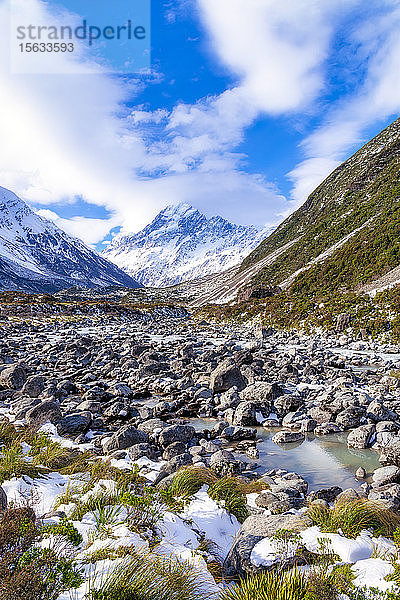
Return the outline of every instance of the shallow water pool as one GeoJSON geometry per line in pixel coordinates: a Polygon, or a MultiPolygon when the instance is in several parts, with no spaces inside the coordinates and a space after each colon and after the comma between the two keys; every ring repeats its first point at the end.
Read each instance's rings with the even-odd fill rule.
{"type": "MultiPolygon", "coordinates": [[[[308,435],[303,442],[279,445],[272,442],[272,437],[279,429],[269,429],[258,427],[258,437],[262,440],[257,445],[260,455],[259,459],[253,462],[259,465],[257,471],[261,474],[271,469],[283,469],[298,473],[308,481],[310,491],[335,485],[345,488],[357,488],[364,482],[355,478],[355,473],[358,467],[363,466],[369,475],[377,468],[381,466],[378,459],[380,455],[372,449],[363,450],[349,449],[346,444],[347,434],[335,434],[319,437],[308,435]]],[[[198,419],[190,422],[197,430],[210,429],[215,425],[216,421],[209,419],[202,420],[198,419]]],[[[252,462],[248,457],[243,456],[244,460],[252,462]]]]}

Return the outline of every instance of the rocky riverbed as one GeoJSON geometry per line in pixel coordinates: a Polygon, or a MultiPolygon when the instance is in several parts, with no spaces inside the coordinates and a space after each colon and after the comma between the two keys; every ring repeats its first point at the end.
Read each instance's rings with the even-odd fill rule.
{"type": "MultiPolygon", "coordinates": [[[[0,349],[0,414],[2,420],[46,434],[53,440],[76,451],[90,451],[97,460],[110,460],[112,465],[122,470],[137,465],[142,476],[156,489],[167,489],[180,469],[190,466],[208,468],[217,476],[235,475],[250,483],[260,479],[260,427],[274,431],[272,442],[287,451],[308,439],[340,434],[350,450],[372,449],[381,466],[370,472],[360,463],[356,473],[358,485],[344,489],[336,484],[310,491],[304,473],[287,470],[284,464],[268,467],[265,455],[261,478],[266,487],[246,495],[248,517],[242,526],[237,541],[226,546],[224,570],[232,576],[254,571],[256,565],[250,558],[253,549],[271,528],[290,528],[306,505],[316,501],[328,506],[337,499],[367,498],[397,512],[400,508],[400,353],[397,347],[382,347],[371,340],[355,340],[343,334],[309,338],[256,327],[215,326],[205,322],[192,320],[183,311],[144,318],[137,316],[121,324],[114,320],[100,324],[86,315],[84,323],[62,324],[53,319],[30,325],[29,321],[2,323],[0,349]],[[207,420],[208,427],[199,428],[199,419],[207,420]]],[[[9,501],[21,497],[20,480],[14,479],[3,483],[9,501]]],[[[51,514],[51,504],[42,509],[51,514]]]]}

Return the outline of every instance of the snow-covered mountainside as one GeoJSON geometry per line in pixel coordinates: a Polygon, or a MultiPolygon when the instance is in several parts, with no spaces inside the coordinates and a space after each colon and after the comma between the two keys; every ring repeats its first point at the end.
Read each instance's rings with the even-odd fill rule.
{"type": "Polygon", "coordinates": [[[79,240],[71,237],[61,230],[53,223],[42,218],[31,210],[28,205],[7,189],[0,187],[0,290],[17,290],[31,292],[52,292],[73,286],[91,287],[117,285],[132,288],[139,285],[135,280],[92,250],[79,240]]]}
{"type": "Polygon", "coordinates": [[[140,233],[116,236],[102,254],[136,279],[145,285],[163,287],[198,278],[208,274],[220,272],[240,263],[272,230],[261,231],[252,226],[235,225],[219,216],[208,218],[196,209],[185,203],[165,207],[140,233]]]}

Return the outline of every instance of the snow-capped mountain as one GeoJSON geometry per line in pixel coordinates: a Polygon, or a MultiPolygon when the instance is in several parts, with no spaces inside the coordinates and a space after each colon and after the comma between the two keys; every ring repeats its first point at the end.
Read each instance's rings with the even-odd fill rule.
{"type": "Polygon", "coordinates": [[[234,225],[218,215],[209,218],[188,204],[183,203],[166,207],[139,233],[124,235],[117,235],[103,252],[102,255],[113,262],[140,282],[147,286],[164,287],[225,270],[237,264],[270,233],[271,229],[261,231],[252,226],[234,225]]]}
{"type": "Polygon", "coordinates": [[[140,286],[137,282],[124,272],[92,250],[79,240],[71,237],[61,230],[53,223],[42,218],[31,210],[28,205],[9,190],[0,187],[0,290],[17,290],[31,292],[51,292],[74,286],[92,287],[101,286],[123,286],[131,288],[140,286]]]}

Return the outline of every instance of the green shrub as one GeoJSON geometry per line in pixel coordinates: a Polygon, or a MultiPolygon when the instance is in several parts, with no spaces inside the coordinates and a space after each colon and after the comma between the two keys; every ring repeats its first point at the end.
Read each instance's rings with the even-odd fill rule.
{"type": "Polygon", "coordinates": [[[79,587],[84,580],[72,560],[65,556],[58,555],[56,551],[48,548],[44,549],[35,545],[43,536],[32,509],[28,507],[17,508],[9,507],[0,516],[0,600],[56,600],[61,593],[79,587]]]}

